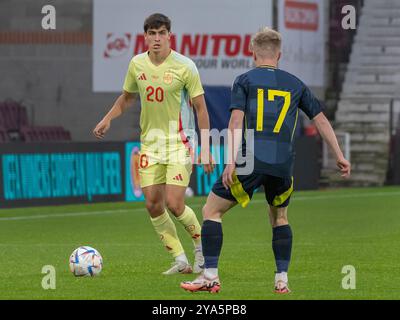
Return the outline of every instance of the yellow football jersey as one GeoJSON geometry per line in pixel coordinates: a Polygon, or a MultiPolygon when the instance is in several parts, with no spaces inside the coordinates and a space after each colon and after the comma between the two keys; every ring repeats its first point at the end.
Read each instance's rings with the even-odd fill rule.
{"type": "Polygon", "coordinates": [[[138,55],[132,58],[126,76],[123,89],[128,92],[140,94],[141,106],[140,119],[142,154],[144,150],[160,163],[178,150],[183,150],[192,143],[195,131],[194,115],[190,100],[204,93],[198,70],[192,60],[172,50],[162,65],[157,66],[152,63],[147,52],[138,55]]]}

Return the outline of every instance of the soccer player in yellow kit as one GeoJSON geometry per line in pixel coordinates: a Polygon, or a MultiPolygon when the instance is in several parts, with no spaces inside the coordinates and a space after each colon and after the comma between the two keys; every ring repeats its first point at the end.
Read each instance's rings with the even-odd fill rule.
{"type": "Polygon", "coordinates": [[[175,259],[172,267],[163,273],[167,275],[181,273],[201,273],[204,262],[201,245],[201,228],[195,213],[184,202],[185,192],[190,180],[194,156],[193,144],[195,131],[193,107],[196,111],[202,141],[201,154],[205,172],[210,173],[213,169],[209,154],[209,119],[204,97],[204,93],[198,71],[193,61],[170,48],[171,20],[163,14],[156,13],[148,17],[144,23],[145,40],[149,48],[147,52],[134,56],[129,65],[122,92],[111,109],[93,131],[96,138],[103,138],[110,126],[111,120],[121,115],[134,102],[137,92],[140,96],[141,104],[140,126],[141,130],[141,146],[139,164],[140,182],[146,201],[146,207],[151,217],[151,221],[163,244],[175,259]],[[195,259],[193,267],[190,265],[177,234],[175,226],[168,212],[173,214],[191,236],[195,247],[195,259]]]}

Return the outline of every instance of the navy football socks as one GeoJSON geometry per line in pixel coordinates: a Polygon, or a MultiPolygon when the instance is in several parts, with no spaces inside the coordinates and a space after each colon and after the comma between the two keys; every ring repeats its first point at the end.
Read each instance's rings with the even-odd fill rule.
{"type": "Polygon", "coordinates": [[[203,253],[205,261],[205,265],[204,265],[206,269],[211,268],[218,268],[218,262],[222,246],[223,238],[222,227],[222,223],[209,220],[205,220],[203,223],[201,232],[202,244],[203,253]]]}
{"type": "Polygon", "coordinates": [[[289,225],[283,225],[285,226],[280,226],[273,228],[273,233],[272,246],[275,258],[277,270],[277,273],[286,272],[288,271],[289,264],[291,256],[292,240],[292,233],[291,229],[289,225]]]}

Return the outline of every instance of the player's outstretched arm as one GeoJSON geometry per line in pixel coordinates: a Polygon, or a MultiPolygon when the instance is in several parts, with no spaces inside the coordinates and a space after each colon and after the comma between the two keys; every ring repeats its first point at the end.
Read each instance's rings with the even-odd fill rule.
{"type": "Polygon", "coordinates": [[[204,170],[206,174],[213,172],[214,168],[214,165],[210,151],[209,141],[210,133],[209,134],[210,126],[209,117],[204,97],[204,95],[200,95],[192,99],[193,105],[196,111],[198,126],[200,130],[201,138],[201,144],[200,161],[204,166],[204,170]]]}
{"type": "Polygon", "coordinates": [[[329,146],[333,152],[336,158],[337,164],[341,172],[341,176],[344,178],[349,178],[351,170],[351,165],[349,161],[345,159],[338,143],[336,136],[332,127],[329,121],[322,112],[315,116],[313,120],[316,126],[318,131],[321,135],[324,140],[329,146]]]}
{"type": "Polygon", "coordinates": [[[113,105],[113,106],[103,119],[98,123],[92,133],[96,136],[96,138],[100,139],[104,138],[105,133],[109,130],[112,120],[118,117],[128,108],[132,105],[138,95],[124,91],[116,100],[113,105]]]}

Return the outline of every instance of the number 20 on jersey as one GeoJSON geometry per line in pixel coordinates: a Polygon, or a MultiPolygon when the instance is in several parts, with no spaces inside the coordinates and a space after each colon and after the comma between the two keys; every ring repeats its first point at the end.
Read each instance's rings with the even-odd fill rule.
{"type": "Polygon", "coordinates": [[[164,91],[162,87],[159,87],[155,88],[152,86],[148,86],[146,89],[146,94],[147,101],[154,102],[154,101],[161,102],[164,100],[164,91]]]}

